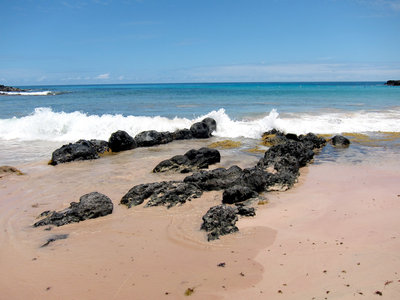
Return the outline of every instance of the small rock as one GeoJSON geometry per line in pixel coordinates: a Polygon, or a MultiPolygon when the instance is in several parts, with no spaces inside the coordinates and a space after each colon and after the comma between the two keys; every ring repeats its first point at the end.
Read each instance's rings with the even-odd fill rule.
{"type": "Polygon", "coordinates": [[[330,141],[331,144],[336,147],[344,148],[349,146],[350,144],[350,143],[349,139],[345,138],[346,137],[339,135],[335,135],[330,141]]]}
{"type": "Polygon", "coordinates": [[[170,171],[185,173],[195,170],[206,168],[210,165],[220,162],[221,157],[218,150],[204,147],[197,150],[193,149],[188,151],[183,155],[179,155],[175,156],[170,159],[160,162],[153,170],[154,173],[170,171]]]}
{"type": "Polygon", "coordinates": [[[200,228],[208,233],[208,241],[219,239],[219,235],[225,235],[234,232],[238,231],[238,229],[235,225],[238,219],[236,215],[236,209],[232,207],[224,205],[219,205],[210,208],[207,212],[202,218],[203,219],[203,223],[200,228]]]}
{"type": "Polygon", "coordinates": [[[113,204],[110,198],[105,195],[101,194],[97,192],[91,192],[93,193],[86,194],[80,197],[79,203],[75,202],[71,202],[69,207],[61,211],[57,212],[55,211],[51,212],[47,211],[42,213],[39,217],[46,216],[45,218],[37,222],[33,226],[35,227],[48,225],[52,225],[61,226],[69,223],[78,222],[85,220],[99,217],[107,215],[112,213],[113,209],[113,204]]]}

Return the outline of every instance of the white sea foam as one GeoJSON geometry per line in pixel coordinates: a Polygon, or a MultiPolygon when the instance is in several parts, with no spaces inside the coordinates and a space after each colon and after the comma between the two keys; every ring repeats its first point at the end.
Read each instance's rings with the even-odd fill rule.
{"type": "Polygon", "coordinates": [[[15,96],[19,95],[22,96],[41,96],[54,95],[57,93],[50,91],[37,91],[19,92],[10,92],[0,91],[0,95],[4,95],[15,96]]]}
{"type": "Polygon", "coordinates": [[[331,134],[345,132],[400,131],[400,109],[378,112],[331,112],[312,115],[303,113],[280,115],[276,110],[272,110],[269,114],[261,118],[250,120],[232,120],[223,109],[213,111],[196,119],[155,117],[111,115],[89,115],[79,112],[66,113],[53,111],[49,108],[37,108],[31,115],[19,118],[0,119],[0,139],[27,141],[33,140],[54,141],[75,141],[79,139],[108,139],[112,132],[123,129],[133,136],[144,130],[171,131],[178,129],[188,128],[195,122],[199,121],[205,117],[213,117],[217,123],[217,131],[213,134],[218,137],[231,138],[241,137],[252,138],[259,138],[265,131],[275,128],[287,132],[299,134],[310,132],[331,134]]]}

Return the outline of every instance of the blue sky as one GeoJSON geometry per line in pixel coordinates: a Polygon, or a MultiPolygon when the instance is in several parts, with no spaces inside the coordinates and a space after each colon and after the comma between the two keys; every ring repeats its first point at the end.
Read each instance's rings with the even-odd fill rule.
{"type": "Polygon", "coordinates": [[[198,0],[6,0],[0,0],[0,84],[18,85],[112,83],[193,82],[262,81],[350,81],[400,79],[400,0],[198,0]]]}

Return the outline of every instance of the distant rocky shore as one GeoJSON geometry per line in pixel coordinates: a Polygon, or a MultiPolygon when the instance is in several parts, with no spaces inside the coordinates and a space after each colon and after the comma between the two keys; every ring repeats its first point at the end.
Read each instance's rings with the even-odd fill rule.
{"type": "Polygon", "coordinates": [[[400,80],[388,80],[385,85],[392,86],[400,86],[400,80]]]}
{"type": "Polygon", "coordinates": [[[0,85],[0,92],[26,92],[27,90],[22,89],[8,86],[2,85],[0,85]]]}
{"type": "MultiPolygon", "coordinates": [[[[220,161],[220,154],[218,150],[206,148],[194,149],[161,162],[153,169],[153,173],[166,172],[178,172],[182,173],[195,172],[179,181],[165,181],[140,184],[132,187],[121,199],[119,203],[129,208],[142,204],[146,201],[145,207],[162,206],[169,208],[186,203],[192,199],[201,197],[205,191],[223,191],[222,195],[221,204],[211,207],[202,218],[203,222],[200,229],[207,232],[207,239],[211,241],[219,238],[219,236],[235,232],[239,230],[235,225],[238,220],[238,216],[255,216],[255,210],[254,203],[263,199],[262,193],[273,191],[284,191],[292,187],[300,174],[299,170],[312,161],[315,154],[326,145],[327,140],[312,133],[304,135],[286,134],[275,129],[263,134],[263,140],[271,146],[256,165],[250,168],[243,169],[235,165],[228,168],[218,168],[211,170],[201,170],[220,161]]],[[[76,160],[93,159],[98,158],[98,153],[110,150],[116,152],[142,147],[168,143],[178,139],[203,138],[209,138],[217,125],[214,119],[207,118],[202,121],[192,125],[190,129],[182,129],[173,133],[167,132],[147,131],[140,133],[133,138],[124,131],[118,131],[112,134],[108,142],[102,141],[89,141],[81,140],[76,143],[62,146],[53,153],[51,164],[56,164],[76,160]]],[[[35,223],[34,227],[49,225],[61,226],[73,222],[78,222],[111,214],[113,209],[112,201],[105,195],[95,192],[81,196],[79,203],[73,201],[68,209],[61,211],[45,211],[38,217],[42,219],[35,223]]],[[[335,136],[328,140],[334,147],[349,147],[350,141],[342,136],[335,136]]]]}

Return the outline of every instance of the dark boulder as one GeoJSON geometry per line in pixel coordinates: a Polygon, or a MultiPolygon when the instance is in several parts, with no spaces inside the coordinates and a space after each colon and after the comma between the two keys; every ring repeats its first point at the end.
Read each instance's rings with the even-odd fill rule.
{"type": "Polygon", "coordinates": [[[203,222],[201,226],[201,230],[205,230],[207,233],[208,241],[219,239],[219,236],[229,234],[238,231],[238,229],[235,225],[238,219],[236,214],[237,212],[236,208],[225,205],[219,205],[210,208],[207,212],[202,218],[203,222]]]}
{"type": "Polygon", "coordinates": [[[137,145],[137,147],[148,147],[156,145],[165,144],[171,142],[172,142],[174,137],[172,133],[168,132],[158,132],[154,130],[149,130],[151,131],[144,131],[136,135],[134,139],[137,145]]]}
{"type": "Polygon", "coordinates": [[[268,165],[268,162],[272,162],[282,157],[290,156],[296,159],[299,167],[305,166],[308,162],[312,160],[314,153],[311,149],[307,147],[304,143],[292,140],[288,140],[287,142],[272,147],[266,151],[263,161],[268,165]]]}
{"type": "Polygon", "coordinates": [[[103,140],[91,139],[90,141],[94,146],[98,154],[103,154],[110,151],[112,150],[109,147],[108,142],[103,140]]]}
{"type": "Polygon", "coordinates": [[[258,167],[255,167],[251,168],[243,169],[242,173],[241,173],[239,178],[236,180],[234,184],[237,185],[245,186],[258,193],[264,191],[266,182],[267,182],[268,178],[268,172],[264,171],[262,168],[258,167]]]}
{"type": "Polygon", "coordinates": [[[214,190],[218,190],[225,189],[233,185],[240,177],[242,173],[242,169],[237,166],[233,166],[228,169],[219,168],[209,171],[203,171],[197,172],[191,175],[184,178],[184,182],[189,183],[195,184],[201,189],[207,191],[214,190]]]}
{"type": "Polygon", "coordinates": [[[127,132],[119,130],[119,131],[113,133],[110,137],[108,142],[109,146],[113,152],[118,152],[133,149],[137,147],[136,143],[133,137],[130,136],[127,132]]]}
{"type": "Polygon", "coordinates": [[[350,141],[346,138],[345,137],[340,135],[335,135],[330,141],[331,144],[336,147],[343,148],[348,147],[350,145],[350,141]]]}
{"type": "Polygon", "coordinates": [[[326,145],[326,141],[324,138],[316,136],[316,135],[312,133],[308,133],[308,134],[299,136],[299,141],[301,141],[307,147],[312,150],[315,149],[320,149],[326,145]]]}
{"type": "Polygon", "coordinates": [[[177,171],[182,173],[186,173],[194,170],[208,168],[209,165],[214,164],[220,162],[221,155],[218,150],[204,147],[197,150],[194,149],[190,150],[183,155],[179,155],[175,156],[170,159],[160,162],[153,170],[154,173],[160,172],[173,171],[177,171]]]}
{"type": "Polygon", "coordinates": [[[92,142],[84,140],[80,140],[80,141],[66,145],[64,145],[60,148],[56,150],[52,153],[52,157],[49,163],[51,165],[55,165],[68,162],[75,161],[88,160],[100,158],[99,157],[96,147],[92,142]]]}
{"type": "Polygon", "coordinates": [[[193,134],[192,134],[191,130],[187,129],[184,129],[180,130],[176,130],[173,134],[174,139],[177,140],[182,140],[191,139],[193,138],[193,134]]]}
{"type": "Polygon", "coordinates": [[[288,140],[287,139],[284,133],[275,129],[273,129],[262,134],[262,144],[265,146],[272,147],[272,146],[284,143],[288,140]]]}
{"type": "Polygon", "coordinates": [[[229,204],[233,204],[245,201],[258,195],[255,191],[250,188],[246,186],[236,185],[233,186],[228,188],[223,192],[223,196],[222,203],[229,204]]]}
{"type": "Polygon", "coordinates": [[[211,133],[217,130],[217,124],[215,120],[212,118],[208,117],[204,119],[200,122],[206,123],[210,130],[210,134],[211,133]]]}
{"type": "Polygon", "coordinates": [[[78,222],[107,215],[112,213],[113,209],[113,204],[111,200],[105,195],[101,194],[97,192],[93,192],[88,194],[81,196],[79,202],[71,202],[69,207],[63,210],[58,212],[54,211],[50,212],[42,213],[41,216],[46,216],[45,218],[37,222],[33,226],[35,227],[47,225],[52,225],[61,226],[69,223],[78,222]]]}
{"type": "Polygon", "coordinates": [[[300,141],[299,137],[295,134],[291,133],[287,133],[285,136],[287,139],[296,141],[300,141]]]}
{"type": "Polygon", "coordinates": [[[198,123],[194,123],[190,128],[191,133],[194,138],[207,138],[211,137],[211,131],[207,124],[202,122],[196,122],[198,123]]]}
{"type": "Polygon", "coordinates": [[[182,204],[194,198],[198,198],[202,195],[202,191],[195,185],[176,181],[166,181],[154,183],[144,184],[135,186],[128,191],[128,193],[123,196],[120,203],[127,206],[129,208],[143,203],[146,199],[150,198],[145,207],[164,205],[163,206],[170,208],[178,204],[182,204]]]}

